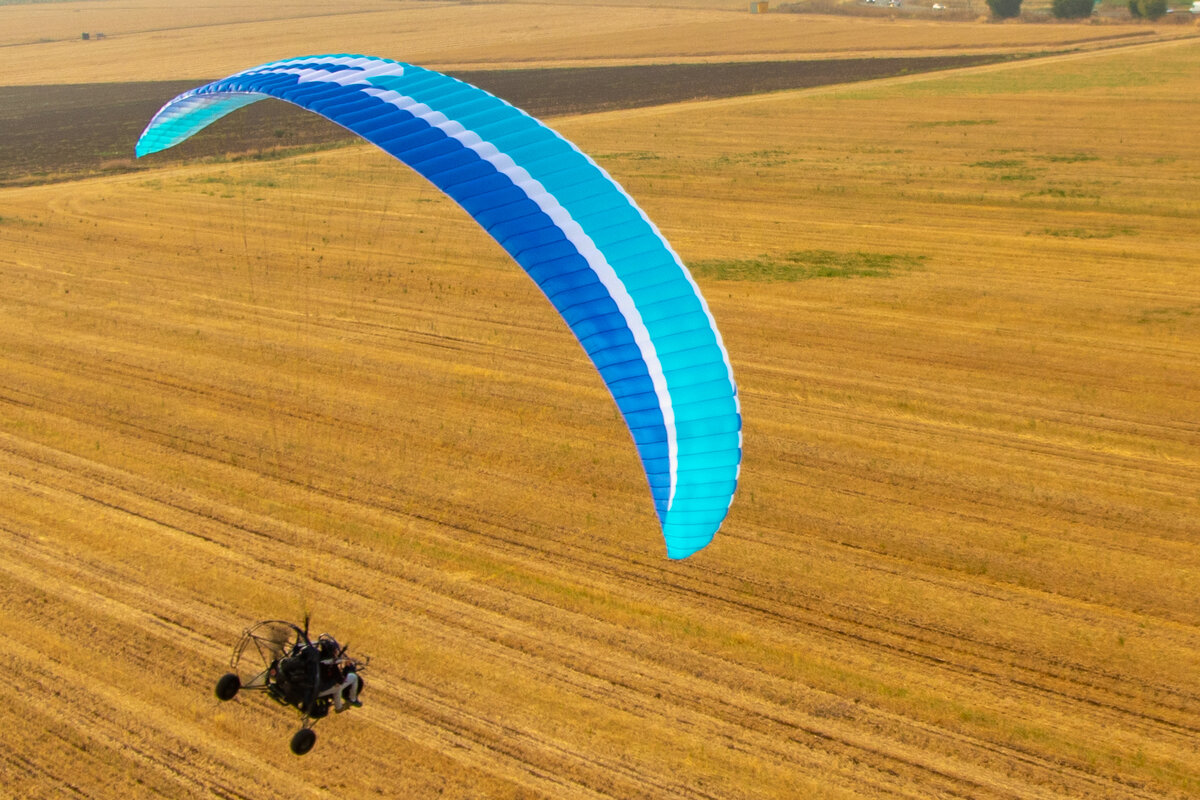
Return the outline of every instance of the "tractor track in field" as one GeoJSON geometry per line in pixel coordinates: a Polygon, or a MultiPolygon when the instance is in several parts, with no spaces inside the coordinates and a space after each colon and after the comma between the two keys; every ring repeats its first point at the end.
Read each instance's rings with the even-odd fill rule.
{"type": "MultiPolygon", "coordinates": [[[[73,365],[72,371],[77,375],[93,372],[98,380],[110,379],[126,382],[132,379],[147,381],[157,390],[168,388],[217,400],[223,404],[241,404],[252,398],[240,393],[221,390],[211,387],[188,386],[176,381],[164,380],[149,371],[135,370],[131,371],[114,362],[105,362],[103,367],[96,362],[80,362],[73,365]]],[[[181,450],[203,458],[213,458],[222,449],[201,441],[183,437],[174,432],[166,432],[125,420],[122,425],[139,437],[160,445],[181,450]]],[[[308,414],[293,414],[285,409],[275,409],[277,413],[305,422],[319,421],[326,425],[355,427],[354,423],[344,419],[308,414]]],[[[948,638],[939,641],[927,643],[931,648],[942,652],[955,650],[963,646],[960,635],[950,631],[942,631],[942,635],[948,638]]],[[[58,405],[63,412],[69,411],[70,404],[67,400],[42,397],[38,398],[24,398],[18,401],[25,405],[58,405]]],[[[745,605],[745,609],[753,614],[774,614],[769,608],[742,604],[728,597],[722,598],[710,594],[708,598],[736,605],[745,605]]],[[[320,490],[332,499],[344,502],[361,504],[362,501],[349,494],[320,490]]],[[[506,537],[495,534],[490,535],[512,546],[519,546],[520,538],[515,535],[506,537]]],[[[607,569],[608,574],[625,578],[635,573],[622,573],[618,565],[607,569]]],[[[698,595],[703,593],[699,589],[691,588],[677,587],[683,595],[698,595]]],[[[1115,683],[1126,681],[1124,677],[1119,674],[1101,676],[1115,683]]],[[[431,517],[423,517],[427,521],[442,525],[451,524],[446,520],[441,520],[431,517]]],[[[412,514],[402,509],[380,506],[385,510],[399,513],[412,514]]],[[[914,636],[888,631],[907,641],[914,640],[914,636]]],[[[1167,690],[1162,686],[1147,686],[1145,690],[1159,692],[1167,690]]],[[[796,622],[797,618],[779,615],[781,620],[796,622]]],[[[837,469],[837,465],[827,464],[822,468],[828,471],[837,469]]],[[[300,489],[315,490],[312,486],[297,484],[300,489]]],[[[834,630],[835,635],[849,635],[843,630],[834,630]]],[[[1193,733],[1198,732],[1196,728],[1190,727],[1184,730],[1193,733]]],[[[362,430],[370,429],[369,425],[357,425],[362,430]]],[[[1114,687],[1109,687],[1119,696],[1123,694],[1114,687]]],[[[246,533],[263,536],[247,528],[246,533]]],[[[713,580],[711,586],[720,588],[720,584],[713,580]]],[[[1168,720],[1160,719],[1161,724],[1172,724],[1168,720]]],[[[279,475],[268,476],[274,480],[280,480],[279,475]]],[[[848,493],[857,493],[853,489],[843,489],[848,493]]],[[[842,622],[850,622],[853,618],[845,618],[842,622]]],[[[1197,696],[1186,698],[1195,702],[1197,696]]],[[[387,487],[378,486],[370,488],[383,489],[387,487]]],[[[483,533],[481,528],[473,532],[483,533]]],[[[1131,699],[1137,695],[1125,695],[1131,699]]],[[[1047,671],[1046,676],[1055,675],[1047,671]]]]}
{"type": "MultiPolygon", "coordinates": [[[[713,795],[681,787],[655,786],[654,781],[623,768],[617,763],[571,753],[567,746],[536,737],[469,712],[451,698],[440,696],[429,686],[420,700],[410,686],[405,687],[399,716],[410,721],[413,716],[440,731],[435,737],[460,750],[466,744],[518,765],[518,771],[549,776],[580,769],[572,763],[581,762],[597,774],[589,780],[607,782],[609,790],[593,796],[655,796],[647,787],[661,789],[661,796],[709,798],[713,795]],[[538,764],[525,750],[556,753],[556,760],[566,763],[538,764]]],[[[186,614],[183,608],[172,608],[169,602],[143,595],[104,564],[82,564],[73,560],[47,558],[46,552],[34,553],[34,548],[11,548],[11,541],[6,548],[6,570],[11,577],[35,579],[40,573],[71,574],[72,585],[94,587],[90,589],[70,589],[66,592],[142,628],[157,627],[157,614],[152,619],[137,610],[144,605],[158,604],[160,613],[186,614]],[[23,576],[15,565],[21,562],[37,562],[38,569],[31,569],[23,576]],[[132,595],[124,603],[110,599],[112,594],[132,595]]],[[[107,493],[62,489],[75,492],[78,498],[165,528],[172,536],[199,537],[208,545],[218,539],[192,530],[119,502],[97,496],[107,493]]],[[[455,634],[446,646],[477,647],[487,642],[523,661],[529,660],[527,650],[500,643],[493,637],[475,637],[481,630],[455,634]]],[[[468,605],[448,612],[444,619],[431,615],[436,630],[461,630],[464,613],[479,612],[468,605]],[[459,623],[438,627],[437,622],[459,623]]],[[[285,573],[288,565],[266,564],[258,558],[250,558],[256,569],[285,573]]],[[[234,542],[245,543],[248,527],[235,524],[230,534],[234,542]]],[[[223,527],[229,525],[209,510],[201,520],[223,527]]],[[[111,477],[102,488],[110,492],[126,492],[111,477]]],[[[196,512],[171,503],[168,510],[194,517],[196,512]]],[[[397,693],[373,684],[374,693],[395,699],[397,693]]],[[[212,659],[213,646],[197,647],[201,655],[212,659]]],[[[564,781],[554,778],[545,789],[563,788],[564,781]]],[[[41,471],[52,469],[52,459],[45,459],[41,471]]],[[[57,482],[43,479],[35,482],[44,487],[57,482]]],[[[142,502],[160,503],[138,492],[142,502]]],[[[371,704],[388,711],[388,702],[371,704]]],[[[60,477],[69,480],[69,473],[63,472],[60,477]]],[[[570,674],[559,680],[573,681],[570,674]]]]}
{"type": "MultiPolygon", "coordinates": [[[[385,686],[375,687],[383,696],[383,703],[373,699],[373,705],[411,722],[413,718],[433,727],[434,738],[456,749],[474,748],[476,757],[482,756],[490,769],[496,770],[496,761],[509,762],[518,773],[548,778],[551,785],[536,787],[555,795],[560,789],[583,790],[585,796],[608,797],[654,796],[708,799],[715,796],[685,786],[657,783],[648,777],[622,767],[618,762],[571,753],[569,747],[472,713],[451,698],[438,695],[432,687],[416,687],[406,683],[400,708],[390,708],[387,701],[397,696],[385,686]],[[575,784],[551,776],[582,772],[586,774],[575,784]]],[[[480,646],[480,642],[491,644],[509,653],[508,657],[529,666],[529,649],[500,641],[493,629],[490,636],[483,635],[489,626],[481,625],[479,630],[467,630],[468,640],[461,641],[461,633],[446,642],[446,646],[480,646]]],[[[563,676],[552,662],[539,668],[549,677],[578,691],[596,690],[594,676],[568,668],[563,676]]],[[[113,578],[61,562],[39,566],[75,568],[75,579],[113,590],[113,578]]],[[[108,593],[93,591],[73,592],[103,606],[106,615],[123,606],[108,599],[108,593]]],[[[463,615],[458,610],[442,621],[434,614],[430,619],[447,623],[440,630],[462,629],[463,615]]],[[[66,683],[82,683],[86,680],[65,670],[51,670],[51,676],[66,683]]],[[[809,729],[803,732],[843,746],[847,744],[819,731],[809,729]]],[[[100,743],[112,745],[116,740],[93,730],[89,735],[100,743]]],[[[702,709],[685,721],[694,723],[712,715],[709,709],[702,709]]],[[[50,690],[45,686],[32,686],[29,691],[43,696],[50,690]]],[[[886,761],[885,754],[865,750],[860,746],[856,749],[886,761]]],[[[29,557],[29,553],[7,553],[11,565],[17,556],[29,557]]],[[[770,747],[770,739],[752,743],[758,747],[770,747]]],[[[10,567],[7,571],[15,578],[17,570],[10,567]]],[[[122,616],[138,616],[135,610],[122,616]]],[[[214,789],[188,783],[194,788],[214,789]]],[[[641,713],[654,713],[648,708],[641,713]]],[[[745,737],[729,737],[735,741],[745,737]]]]}
{"type": "MultiPolygon", "coordinates": [[[[1126,463],[1143,471],[1142,482],[1151,490],[1158,489],[1156,479],[1162,476],[1185,477],[1190,473],[1185,466],[1157,462],[1147,467],[1146,460],[1117,455],[1111,457],[1095,456],[1083,448],[1046,442],[1015,443],[1013,438],[992,434],[981,434],[974,439],[1008,450],[1048,458],[1070,465],[1078,476],[1098,486],[1113,485],[1106,467],[1126,463]]],[[[929,480],[923,476],[913,475],[892,476],[887,479],[866,477],[843,464],[822,461],[821,466],[827,474],[897,488],[915,488],[929,480]]],[[[943,440],[948,444],[961,440],[961,427],[939,430],[937,425],[881,423],[869,420],[874,427],[931,441],[943,440]]],[[[1144,545],[1149,540],[1164,546],[1176,546],[1186,541],[1186,531],[1175,534],[1151,531],[1138,543],[1144,545]]],[[[948,514],[963,520],[979,521],[990,518],[984,514],[956,509],[950,497],[945,507],[938,507],[939,513],[948,514]]],[[[1011,511],[1007,504],[994,500],[979,500],[973,504],[976,509],[986,510],[994,516],[1011,511]]],[[[1104,543],[1105,549],[1129,553],[1144,552],[1145,548],[1115,539],[1104,543]]],[[[780,459],[797,467],[812,467],[812,457],[788,454],[780,459]]],[[[847,419],[868,422],[865,418],[849,415],[814,412],[812,418],[841,421],[847,419]]],[[[888,501],[915,508],[933,508],[932,504],[892,498],[888,501]]],[[[1008,524],[1012,529],[1026,533],[1036,533],[1035,529],[1027,524],[1010,519],[1008,524]]],[[[801,477],[780,477],[791,484],[802,486],[810,485],[801,477]]],[[[848,495],[869,496],[867,492],[843,487],[837,491],[848,495]]],[[[1063,511],[1082,520],[1086,515],[1082,511],[1071,512],[1063,511]]]]}
{"type": "MultiPolygon", "coordinates": [[[[152,391],[172,390],[187,396],[202,397],[224,406],[239,406],[251,402],[272,405],[273,413],[295,421],[363,431],[371,429],[371,425],[340,417],[324,416],[279,404],[270,398],[254,396],[248,393],[214,386],[203,386],[165,377],[151,370],[108,360],[101,362],[80,359],[69,363],[70,371],[77,376],[94,375],[97,381],[117,381],[123,384],[134,381],[147,383],[152,391]]],[[[129,419],[113,419],[116,423],[164,446],[179,447],[196,455],[212,456],[215,452],[213,444],[185,438],[176,431],[163,431],[143,426],[129,419]]],[[[1044,443],[1030,443],[1024,446],[1034,453],[1058,452],[1074,461],[1084,456],[1100,470],[1112,459],[1044,443]]],[[[50,397],[34,398],[19,398],[11,395],[8,400],[30,406],[35,403],[57,405],[65,411],[71,406],[68,400],[50,397]]],[[[445,346],[455,349],[470,348],[473,344],[459,339],[414,333],[415,338],[427,345],[434,339],[445,340],[445,346]]],[[[912,426],[875,420],[873,424],[911,432],[912,426]]],[[[992,435],[997,444],[1014,447],[1013,438],[992,435]]],[[[388,327],[393,337],[406,334],[404,329],[388,327]]],[[[836,470],[838,465],[826,464],[825,469],[836,470]]],[[[1161,463],[1155,466],[1161,470],[1170,467],[1161,463]]],[[[929,435],[928,428],[922,428],[922,435],[929,435]]],[[[974,436],[986,435],[975,432],[974,436]]]]}
{"type": "MultiPolygon", "coordinates": [[[[757,620],[773,619],[788,629],[815,632],[832,640],[854,639],[873,649],[884,649],[923,666],[994,684],[998,693],[1014,683],[1037,695],[1070,703],[1084,702],[1103,712],[1105,716],[1128,724],[1131,718],[1150,730],[1170,729],[1183,741],[1190,741],[1198,732],[1195,727],[1133,710],[1119,700],[1137,700],[1136,695],[1115,688],[1126,678],[1118,674],[1073,676],[1074,666],[1056,670],[1012,663],[1011,656],[1025,654],[981,640],[964,639],[960,633],[907,622],[888,627],[863,621],[869,612],[845,605],[836,611],[800,606],[790,603],[770,607],[732,597],[720,591],[724,587],[712,580],[700,587],[656,580],[644,582],[647,587],[664,587],[685,598],[702,597],[707,604],[734,608],[757,620]],[[1023,672],[1019,678],[990,670],[983,665],[996,664],[1001,653],[1008,657],[1000,661],[1023,672]],[[1103,686],[1096,678],[1108,678],[1112,684],[1103,686]],[[1112,695],[1112,700],[1097,699],[1096,694],[1112,695]],[[1051,688],[1056,683],[1076,690],[1051,688]]],[[[618,568],[602,567],[592,562],[587,565],[589,570],[616,577],[626,584],[636,576],[618,568]]],[[[972,746],[1013,755],[1022,751],[975,740],[972,746]]],[[[1064,765],[1041,763],[1043,767],[1057,772],[1064,765]]],[[[1023,752],[1029,763],[1039,763],[1037,757],[1023,752]]],[[[1161,687],[1145,686],[1146,691],[1156,691],[1161,687]]],[[[943,730],[934,735],[946,735],[943,730]]]]}
{"type": "MultiPolygon", "coordinates": [[[[879,792],[897,792],[919,771],[923,787],[938,786],[951,797],[1029,797],[1026,783],[973,784],[955,769],[955,762],[1001,758],[1012,769],[1037,774],[1034,784],[1064,780],[1093,794],[1116,790],[1125,797],[1154,797],[1129,786],[1119,787],[1078,765],[1063,764],[1010,745],[968,737],[880,709],[855,708],[853,714],[870,716],[878,741],[868,744],[858,730],[810,715],[789,713],[761,699],[787,691],[780,677],[716,657],[699,668],[720,678],[689,677],[687,665],[672,665],[669,653],[648,656],[637,681],[600,668],[587,654],[604,642],[584,641],[578,650],[561,646],[573,627],[564,622],[553,645],[512,610],[531,601],[503,593],[464,600],[446,596],[426,614],[431,634],[456,630],[447,647],[486,647],[488,658],[514,657],[576,693],[610,693],[628,713],[653,714],[664,688],[674,688],[675,708],[688,724],[713,725],[715,736],[746,747],[746,737],[780,759],[798,759],[818,748],[829,758],[872,768],[879,792]],[[751,685],[759,691],[734,703],[728,695],[732,687],[751,685]],[[671,667],[674,678],[664,678],[664,667],[671,667]],[[904,775],[898,783],[880,776],[904,775]]],[[[603,577],[605,583],[664,592],[667,596],[778,624],[780,633],[859,641],[867,648],[887,650],[924,670],[932,669],[1011,692],[1014,686],[1045,700],[1087,705],[1101,718],[1188,738],[1196,735],[1195,727],[1129,709],[1137,698],[1121,675],[1080,674],[1078,667],[1021,664],[1023,652],[919,624],[871,622],[869,609],[805,602],[793,591],[787,602],[758,602],[726,585],[732,578],[714,570],[669,570],[652,578],[613,557],[551,537],[539,554],[545,568],[603,577]],[[1005,674],[989,666],[999,663],[1019,672],[1005,674]]],[[[372,682],[384,706],[416,714],[453,748],[472,741],[473,758],[495,770],[491,758],[508,763],[509,777],[552,795],[558,776],[582,771],[581,796],[710,797],[680,786],[659,785],[604,759],[569,758],[568,748],[474,715],[430,686],[419,703],[414,686],[372,682]]],[[[0,451],[32,460],[34,486],[50,487],[82,481],[96,485],[90,490],[61,487],[79,499],[166,529],[171,535],[205,542],[230,557],[235,548],[256,553],[238,556],[245,569],[275,571],[282,582],[290,567],[268,553],[299,544],[264,520],[257,524],[174,497],[159,497],[148,481],[85,463],[56,464],[57,455],[48,451],[35,454],[9,439],[0,451]]],[[[370,503],[349,494],[297,485],[337,503],[368,508],[374,514],[405,514],[433,532],[456,528],[479,541],[486,551],[527,556],[530,546],[500,524],[457,511],[455,522],[370,503]]],[[[183,610],[134,591],[133,607],[160,607],[157,613],[135,624],[147,630],[160,626],[162,614],[182,615],[183,610]]],[[[121,579],[94,564],[87,574],[75,574],[72,584],[117,586],[121,579]]],[[[340,555],[360,577],[369,568],[347,550],[340,555]]],[[[428,596],[433,575],[414,582],[408,592],[428,596]]],[[[211,660],[215,646],[196,640],[191,647],[211,660]]],[[[530,616],[556,611],[535,601],[530,616]]],[[[652,641],[632,645],[637,653],[655,650],[652,641]]],[[[358,594],[356,602],[370,602],[383,609],[382,601],[358,594]]],[[[329,590],[355,594],[335,580],[329,590]]],[[[861,783],[867,777],[857,771],[845,776],[861,783]]],[[[57,572],[72,567],[64,561],[46,571],[57,572]]],[[[372,587],[379,578],[372,575],[362,583],[372,587]]],[[[629,637],[614,627],[607,635],[629,637]]],[[[219,616],[208,622],[219,630],[219,616]]]]}
{"type": "MultiPolygon", "coordinates": [[[[222,404],[239,405],[255,398],[245,394],[208,387],[189,386],[174,380],[166,380],[147,370],[128,369],[119,363],[108,361],[101,366],[98,362],[86,362],[82,360],[71,365],[71,371],[77,375],[94,374],[98,381],[117,380],[126,383],[131,380],[146,381],[153,390],[172,389],[190,395],[201,396],[222,404]]],[[[222,447],[182,436],[178,432],[158,430],[127,419],[120,423],[136,436],[163,446],[178,449],[203,458],[212,458],[225,451],[230,443],[221,443],[222,447]]],[[[339,417],[294,413],[285,408],[276,408],[275,413],[303,422],[319,422],[325,425],[363,430],[369,430],[372,426],[355,423],[339,417]]],[[[34,398],[19,399],[22,405],[58,406],[62,412],[67,412],[71,406],[67,399],[47,397],[34,398]]],[[[360,502],[350,495],[330,491],[329,497],[346,502],[360,502]]],[[[823,464],[822,469],[827,472],[837,472],[837,464],[823,464]]],[[[861,490],[843,489],[845,493],[866,495],[861,490]]],[[[520,540],[516,535],[505,540],[512,545],[520,540]]],[[[938,643],[938,648],[950,646],[954,643],[938,643]]],[[[298,484],[299,488],[312,489],[316,487],[298,484]]],[[[442,524],[448,524],[443,520],[430,520],[442,524]]],[[[1165,687],[1146,687],[1158,691],[1165,687]]],[[[387,510],[409,513],[395,508],[387,510]]],[[[1002,507],[996,505],[996,511],[1003,511],[1002,507]]],[[[1119,679],[1120,675],[1112,675],[1112,679],[1119,679]]],[[[384,486],[370,487],[383,490],[384,486]]],[[[278,475],[269,477],[278,481],[278,475]]]]}

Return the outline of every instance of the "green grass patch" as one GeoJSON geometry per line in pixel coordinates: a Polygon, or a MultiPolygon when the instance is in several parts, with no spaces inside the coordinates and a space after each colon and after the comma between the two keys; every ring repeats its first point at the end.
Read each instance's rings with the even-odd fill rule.
{"type": "Polygon", "coordinates": [[[1006,169],[1020,167],[1024,166],[1024,162],[1020,160],[989,160],[973,162],[967,166],[996,169],[1006,169]]]}
{"type": "Polygon", "coordinates": [[[599,154],[595,157],[598,161],[613,160],[644,161],[653,161],[662,160],[663,156],[658,153],[647,151],[628,151],[624,152],[618,152],[599,154]]]}
{"type": "Polygon", "coordinates": [[[245,177],[227,173],[218,175],[206,175],[186,178],[183,182],[189,184],[211,184],[225,186],[246,186],[260,188],[280,188],[280,183],[274,179],[258,177],[245,177]]]}
{"type": "Polygon", "coordinates": [[[1037,173],[1031,170],[1024,161],[1015,159],[980,160],[967,165],[971,167],[976,167],[997,170],[1005,170],[989,176],[990,180],[1009,181],[1025,181],[1034,180],[1038,177],[1037,173]]]}
{"type": "Polygon", "coordinates": [[[1167,323],[1173,323],[1195,317],[1200,318],[1200,305],[1179,307],[1164,307],[1145,309],[1137,320],[1138,324],[1167,323]]]}
{"type": "Polygon", "coordinates": [[[925,257],[902,254],[859,252],[837,252],[825,250],[806,250],[775,256],[765,254],[749,259],[714,259],[689,263],[690,270],[698,277],[719,280],[766,282],[793,281],[821,278],[888,277],[899,271],[915,269],[924,261],[925,257]]]}
{"type": "Polygon", "coordinates": [[[768,167],[784,165],[798,160],[792,156],[791,151],[784,149],[762,149],[737,153],[726,153],[716,158],[713,162],[715,166],[722,167],[733,165],[745,165],[759,167],[768,167]]]}
{"type": "Polygon", "coordinates": [[[1031,192],[1022,195],[1023,198],[1036,197],[1047,197],[1069,199],[1086,199],[1097,200],[1101,197],[1098,193],[1085,191],[1079,188],[1048,187],[1037,191],[1031,192]]]}
{"type": "Polygon", "coordinates": [[[1031,231],[1030,235],[1041,235],[1062,238],[1091,239],[1104,239],[1119,236],[1130,236],[1138,234],[1135,228],[1123,227],[1111,227],[1106,229],[1066,228],[1046,228],[1039,231],[1031,231]]]}
{"type": "Polygon", "coordinates": [[[994,119],[957,119],[955,120],[940,120],[915,122],[909,124],[909,128],[955,127],[986,125],[994,125],[999,123],[994,119]]]}
{"type": "Polygon", "coordinates": [[[1073,153],[1071,154],[1054,155],[1054,154],[1036,156],[1038,159],[1055,163],[1075,163],[1095,161],[1099,160],[1099,156],[1083,153],[1073,153]]]}

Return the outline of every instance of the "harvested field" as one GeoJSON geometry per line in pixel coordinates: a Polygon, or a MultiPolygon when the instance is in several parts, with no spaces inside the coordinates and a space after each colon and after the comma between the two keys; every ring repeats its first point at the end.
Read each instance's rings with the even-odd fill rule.
{"type": "Polygon", "coordinates": [[[1191,798],[1200,794],[1200,209],[1192,134],[1200,125],[1200,46],[1177,44],[886,81],[565,118],[555,125],[625,184],[693,268],[728,344],[745,410],[746,464],[729,521],[712,546],[685,562],[666,561],[634,450],[600,382],[536,288],[448,201],[368,147],[346,147],[267,162],[175,164],[144,172],[0,191],[0,626],[6,633],[0,701],[0,770],[13,797],[967,798],[1191,798]],[[219,705],[210,690],[248,620],[304,614],[372,657],[365,708],[320,724],[317,748],[301,760],[286,751],[293,718],[252,698],[219,705]]]}
{"type": "MultiPolygon", "coordinates": [[[[812,62],[766,62],[458,72],[454,75],[475,84],[540,117],[659,105],[678,101],[716,98],[857,81],[1000,61],[1000,56],[950,56],[946,57],[823,60],[812,62]]],[[[83,173],[133,170],[132,145],[153,114],[170,98],[199,84],[181,82],[0,87],[0,185],[35,183],[79,176],[83,173]]],[[[255,154],[348,141],[346,130],[283,102],[269,101],[253,105],[223,125],[205,132],[181,147],[139,162],[143,166],[228,154],[255,154]]]]}

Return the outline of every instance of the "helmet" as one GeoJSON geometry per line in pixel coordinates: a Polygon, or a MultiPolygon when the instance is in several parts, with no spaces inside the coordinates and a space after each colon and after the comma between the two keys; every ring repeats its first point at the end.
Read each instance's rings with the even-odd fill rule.
{"type": "Polygon", "coordinates": [[[327,634],[322,634],[319,638],[317,643],[320,654],[323,659],[327,659],[336,657],[340,649],[336,640],[331,636],[327,634]]]}

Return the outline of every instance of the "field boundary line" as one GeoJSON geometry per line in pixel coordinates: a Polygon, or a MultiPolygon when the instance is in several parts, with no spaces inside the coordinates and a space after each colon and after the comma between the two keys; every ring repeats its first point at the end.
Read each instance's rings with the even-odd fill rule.
{"type": "Polygon", "coordinates": [[[563,116],[556,119],[619,119],[649,117],[674,113],[680,109],[716,109],[778,101],[782,98],[820,97],[850,90],[886,88],[967,75],[975,75],[1111,55],[1116,51],[1125,52],[1146,50],[1200,43],[1200,34],[1145,43],[1115,45],[1111,47],[1022,58],[975,66],[945,69],[906,75],[796,89],[789,89],[724,98],[684,101],[661,105],[563,116]]]}

